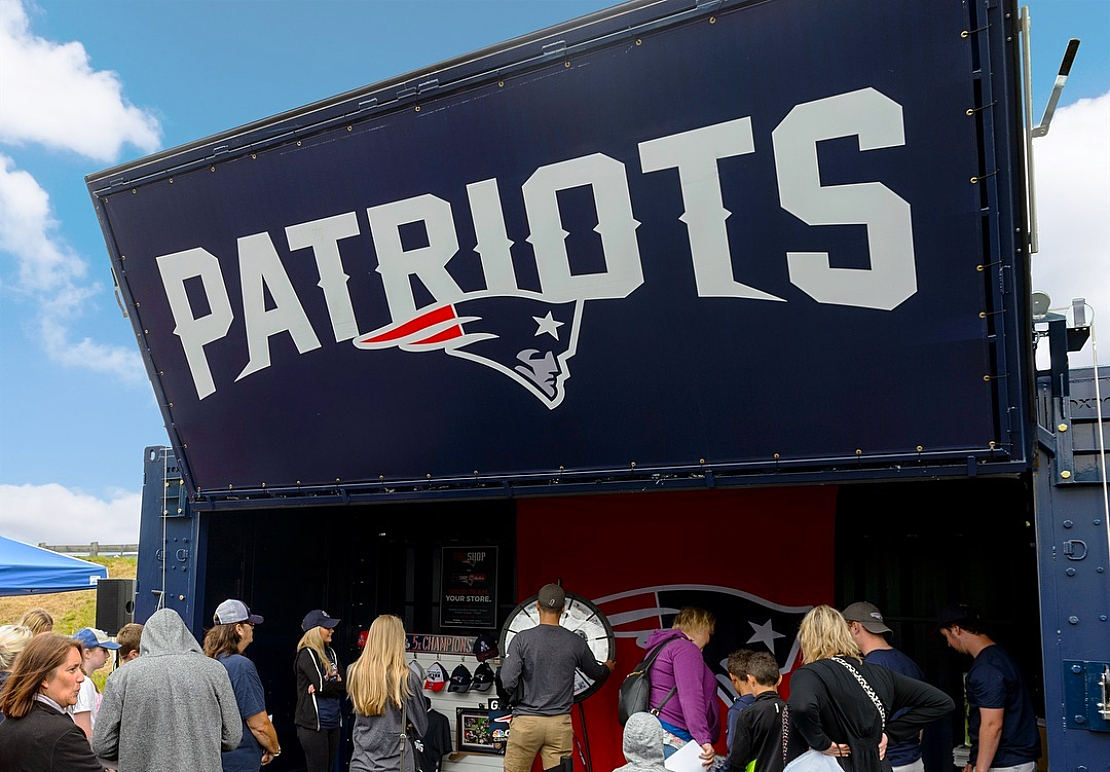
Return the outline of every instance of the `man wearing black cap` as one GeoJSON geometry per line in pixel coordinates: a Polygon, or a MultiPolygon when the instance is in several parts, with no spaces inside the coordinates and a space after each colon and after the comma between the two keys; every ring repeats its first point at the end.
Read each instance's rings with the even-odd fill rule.
{"type": "MultiPolygon", "coordinates": [[[[884,636],[893,632],[884,622],[882,614],[876,606],[866,601],[852,603],[841,612],[848,624],[850,634],[861,650],[865,661],[920,681],[924,681],[924,674],[919,666],[905,654],[892,647],[884,636]]],[[[921,747],[921,734],[919,733],[904,741],[889,746],[886,755],[895,772],[924,772],[921,747]]]]}
{"type": "Polygon", "coordinates": [[[598,663],[582,638],[559,624],[565,605],[565,593],[558,585],[548,584],[539,590],[537,602],[539,625],[522,631],[511,640],[501,671],[502,684],[506,693],[513,695],[513,715],[505,757],[504,772],[529,772],[537,753],[541,754],[544,770],[557,766],[562,758],[573,754],[573,733],[570,711],[573,699],[574,677],[576,668],[595,681],[604,680],[614,668],[614,661],[598,663]]]}
{"type": "Polygon", "coordinates": [[[965,604],[944,608],[938,616],[938,626],[949,647],[956,651],[973,657],[973,662],[966,675],[965,686],[968,708],[968,730],[972,745],[966,772],[985,772],[989,770],[1013,772],[1033,772],[1041,754],[1040,739],[1030,696],[1016,663],[1005,651],[983,632],[979,614],[965,604]]]}

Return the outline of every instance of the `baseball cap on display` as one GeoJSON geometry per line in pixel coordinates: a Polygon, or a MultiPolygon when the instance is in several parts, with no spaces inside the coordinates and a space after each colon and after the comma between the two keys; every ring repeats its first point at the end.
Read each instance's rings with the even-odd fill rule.
{"type": "Polygon", "coordinates": [[[104,631],[94,628],[86,627],[79,630],[72,636],[74,640],[78,641],[83,649],[91,649],[96,647],[100,647],[109,650],[116,650],[120,648],[119,644],[110,640],[109,636],[104,631]]]}
{"type": "Polygon", "coordinates": [[[546,584],[540,590],[538,594],[538,602],[542,608],[549,609],[558,609],[563,607],[565,603],[565,592],[559,585],[553,584],[546,584]]]}
{"type": "Polygon", "coordinates": [[[448,675],[444,667],[437,661],[426,669],[425,674],[424,689],[436,692],[442,691],[448,683],[448,675]]]}
{"type": "Polygon", "coordinates": [[[870,632],[876,634],[888,633],[893,632],[884,622],[882,614],[876,606],[868,602],[857,602],[849,605],[843,610],[842,615],[849,622],[855,621],[859,623],[870,632]]]}
{"type": "Polygon", "coordinates": [[[499,652],[497,644],[494,638],[488,633],[481,633],[475,640],[473,647],[473,653],[479,662],[483,662],[487,659],[498,656],[499,652]]]}
{"type": "Polygon", "coordinates": [[[475,669],[470,687],[471,691],[482,692],[486,692],[490,690],[494,683],[494,672],[488,663],[483,662],[475,669]]]}
{"type": "Polygon", "coordinates": [[[251,613],[248,607],[242,601],[234,599],[228,599],[219,604],[213,616],[215,624],[231,624],[240,623],[259,624],[263,622],[262,616],[251,613]]]}
{"type": "Polygon", "coordinates": [[[341,620],[331,617],[323,610],[317,609],[309,612],[304,618],[302,625],[302,631],[307,632],[315,627],[323,627],[329,629],[336,627],[341,620]]]}
{"type": "Polygon", "coordinates": [[[418,681],[423,683],[426,677],[424,669],[415,658],[408,665],[411,672],[417,677],[418,681]]]}
{"type": "Polygon", "coordinates": [[[470,690],[473,678],[471,673],[465,665],[460,664],[453,670],[448,688],[448,692],[465,693],[470,690]]]}

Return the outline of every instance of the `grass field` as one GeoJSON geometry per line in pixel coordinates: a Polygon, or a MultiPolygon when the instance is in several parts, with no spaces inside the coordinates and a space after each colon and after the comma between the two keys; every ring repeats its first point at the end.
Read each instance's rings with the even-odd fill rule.
{"type": "MultiPolygon", "coordinates": [[[[55,619],[54,632],[69,636],[81,628],[95,626],[96,606],[96,589],[90,589],[61,593],[0,597],[0,624],[11,624],[17,621],[23,613],[32,608],[44,607],[55,619]]],[[[107,567],[109,579],[136,578],[137,557],[89,557],[84,559],[107,567]]],[[[110,665],[94,674],[94,680],[102,689],[104,680],[109,672],[110,665]]]]}

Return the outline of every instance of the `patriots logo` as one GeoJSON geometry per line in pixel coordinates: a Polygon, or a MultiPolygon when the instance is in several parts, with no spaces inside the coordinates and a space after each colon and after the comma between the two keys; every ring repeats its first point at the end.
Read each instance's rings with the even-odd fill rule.
{"type": "Polygon", "coordinates": [[[732,651],[743,648],[759,651],[766,650],[773,654],[783,675],[792,671],[800,651],[800,642],[797,636],[800,621],[813,606],[785,606],[746,592],[723,586],[690,584],[647,587],[615,594],[593,600],[608,618],[617,638],[635,638],[636,645],[643,649],[650,634],[660,628],[670,628],[677,613],[687,605],[706,609],[716,617],[716,629],[704,653],[718,683],[718,695],[727,706],[738,697],[728,677],[727,658],[732,651]]]}
{"type": "Polygon", "coordinates": [[[367,350],[397,348],[403,351],[418,353],[442,351],[450,356],[469,360],[490,368],[508,377],[526,389],[550,409],[558,408],[564,397],[564,384],[570,376],[568,361],[576,352],[583,300],[553,303],[534,293],[509,295],[478,293],[456,302],[423,309],[413,318],[390,324],[354,339],[355,347],[367,350]]]}

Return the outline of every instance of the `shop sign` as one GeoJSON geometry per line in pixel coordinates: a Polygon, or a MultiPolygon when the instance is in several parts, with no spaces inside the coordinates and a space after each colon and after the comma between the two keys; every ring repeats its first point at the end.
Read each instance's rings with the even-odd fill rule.
{"type": "Polygon", "coordinates": [[[490,629],[496,628],[497,597],[497,547],[463,547],[454,546],[442,548],[442,594],[440,608],[440,627],[460,627],[490,629]]]}

